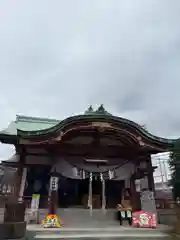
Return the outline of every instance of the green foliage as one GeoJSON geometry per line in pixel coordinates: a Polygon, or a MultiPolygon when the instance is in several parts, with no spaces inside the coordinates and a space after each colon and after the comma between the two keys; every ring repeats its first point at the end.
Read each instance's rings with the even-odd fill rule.
{"type": "Polygon", "coordinates": [[[173,190],[174,199],[177,199],[175,198],[180,197],[180,139],[178,139],[175,143],[173,147],[170,155],[170,159],[169,164],[170,164],[170,168],[172,172],[170,184],[172,186],[173,190]]]}

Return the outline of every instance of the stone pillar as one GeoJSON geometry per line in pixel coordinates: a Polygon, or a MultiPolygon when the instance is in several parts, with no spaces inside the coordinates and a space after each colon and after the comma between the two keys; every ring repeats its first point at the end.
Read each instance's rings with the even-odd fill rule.
{"type": "Polygon", "coordinates": [[[21,183],[23,169],[22,166],[19,165],[15,174],[14,187],[14,195],[18,200],[19,198],[20,189],[21,183]]]}
{"type": "Polygon", "coordinates": [[[18,165],[17,170],[15,175],[14,186],[15,186],[14,189],[14,196],[15,196],[17,200],[19,200],[21,185],[23,173],[25,161],[25,153],[23,149],[20,149],[22,150],[18,153],[17,154],[17,158],[19,158],[18,161],[18,165]]]}
{"type": "Polygon", "coordinates": [[[153,213],[157,214],[156,213],[155,195],[154,181],[153,174],[153,170],[150,155],[146,161],[146,168],[145,175],[143,179],[141,179],[141,202],[142,210],[153,213]]]}
{"type": "Polygon", "coordinates": [[[149,190],[148,183],[148,179],[146,175],[144,177],[140,179],[140,190],[141,192],[149,190]]]}
{"type": "Polygon", "coordinates": [[[19,201],[22,201],[23,199],[24,191],[26,182],[27,172],[27,168],[23,168],[21,182],[19,194],[19,201]]]}

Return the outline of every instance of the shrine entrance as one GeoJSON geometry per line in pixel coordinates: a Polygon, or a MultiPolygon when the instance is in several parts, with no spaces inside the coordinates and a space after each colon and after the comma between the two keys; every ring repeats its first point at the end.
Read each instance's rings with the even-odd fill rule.
{"type": "MultiPolygon", "coordinates": [[[[64,179],[62,182],[60,177],[59,183],[58,196],[58,207],[63,208],[88,208],[89,185],[89,180],[88,178],[80,180],[74,179],[64,179]]],[[[92,182],[92,190],[93,208],[100,208],[101,206],[101,200],[102,188],[101,184],[100,179],[93,179],[92,182]]]]}
{"type": "MultiPolygon", "coordinates": [[[[124,190],[128,190],[129,194],[129,203],[132,207],[133,211],[139,209],[138,201],[140,202],[139,194],[137,194],[135,182],[137,179],[143,182],[140,191],[154,193],[154,183],[153,174],[154,168],[151,161],[151,154],[154,154],[167,151],[173,146],[173,140],[161,138],[154,136],[141,126],[130,120],[114,116],[106,111],[102,104],[98,109],[94,111],[91,105],[86,112],[82,115],[71,116],[61,121],[50,119],[31,118],[22,116],[17,116],[17,118],[10,127],[0,133],[0,142],[14,144],[16,151],[16,161],[6,161],[1,163],[17,167],[18,170],[15,181],[17,186],[15,192],[18,199],[26,199],[27,195],[31,199],[33,193],[37,193],[41,194],[40,205],[43,208],[48,207],[56,211],[57,207],[103,208],[115,208],[117,203],[121,202],[124,190]],[[7,134],[13,129],[17,129],[10,134],[7,134]],[[53,204],[49,205],[49,199],[53,204]],[[42,174],[37,172],[42,170],[42,174]]],[[[142,209],[148,210],[146,204],[142,209]]]]}
{"type": "MultiPolygon", "coordinates": [[[[93,209],[101,208],[102,194],[102,186],[100,178],[94,177],[92,179],[92,205],[93,209]]],[[[81,204],[83,208],[88,208],[89,188],[90,183],[88,178],[87,178],[80,181],[79,189],[79,193],[81,204]]]]}
{"type": "MultiPolygon", "coordinates": [[[[81,208],[86,209],[88,208],[89,188],[89,180],[88,178],[80,180],[74,179],[68,179],[60,177],[59,181],[58,196],[58,204],[57,204],[59,208],[81,208]]],[[[105,183],[106,208],[116,208],[116,206],[120,201],[121,203],[122,194],[124,187],[124,181],[120,181],[108,180],[105,183]]],[[[93,177],[92,182],[92,205],[93,209],[100,209],[102,206],[102,183],[100,179],[100,176],[99,178],[95,177],[93,177]]]]}

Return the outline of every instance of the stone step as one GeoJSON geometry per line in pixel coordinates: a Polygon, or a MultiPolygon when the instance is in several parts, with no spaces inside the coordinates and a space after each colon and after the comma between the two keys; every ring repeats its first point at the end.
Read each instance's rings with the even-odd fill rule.
{"type": "Polygon", "coordinates": [[[140,240],[138,239],[147,240],[151,239],[156,240],[161,239],[168,238],[168,236],[162,233],[150,234],[141,234],[141,235],[134,233],[94,233],[88,234],[90,233],[87,233],[83,234],[48,234],[50,235],[44,234],[36,234],[34,237],[34,239],[72,239],[70,240],[77,238],[94,238],[107,238],[111,239],[116,238],[126,240],[133,239],[140,240]]]}
{"type": "Polygon", "coordinates": [[[104,225],[107,226],[111,225],[111,226],[119,224],[115,217],[115,211],[107,210],[108,211],[97,210],[93,210],[91,211],[87,209],[80,209],[82,210],[76,209],[59,209],[57,212],[58,216],[60,216],[64,224],[68,226],[89,226],[87,227],[94,226],[100,226],[104,225]]]}
{"type": "Polygon", "coordinates": [[[113,239],[111,238],[128,239],[132,239],[130,238],[137,239],[153,239],[155,240],[164,238],[168,239],[168,236],[161,228],[157,229],[138,229],[127,227],[119,227],[97,228],[72,228],[50,229],[44,229],[38,226],[39,225],[33,226],[28,226],[27,231],[27,238],[30,239],[63,239],[67,238],[71,239],[76,238],[106,238],[113,239]]]}
{"type": "MultiPolygon", "coordinates": [[[[70,209],[59,209],[57,210],[57,214],[60,218],[65,226],[70,227],[83,227],[81,226],[88,227],[107,226],[118,226],[119,224],[117,220],[115,215],[116,213],[114,209],[113,210],[109,210],[109,209],[105,211],[99,210],[94,209],[91,213],[90,210],[86,209],[72,209],[68,208],[70,209]]],[[[38,220],[39,218],[38,222],[41,223],[44,218],[47,214],[47,210],[40,210],[39,213],[38,220]]],[[[28,221],[28,214],[27,212],[26,217],[27,223],[28,221]]]]}

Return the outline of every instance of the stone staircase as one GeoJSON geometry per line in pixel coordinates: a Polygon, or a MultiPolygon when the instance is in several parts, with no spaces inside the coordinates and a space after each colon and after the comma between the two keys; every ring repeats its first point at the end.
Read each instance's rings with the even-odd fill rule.
{"type": "MultiPolygon", "coordinates": [[[[105,211],[103,211],[100,209],[93,209],[91,213],[90,210],[86,209],[70,208],[64,209],[66,208],[62,209],[58,209],[57,211],[57,215],[59,216],[63,223],[64,227],[98,227],[115,226],[119,226],[119,224],[117,220],[116,219],[116,213],[115,209],[109,209],[105,211]]],[[[48,213],[46,209],[40,209],[39,212],[38,222],[40,223],[47,214],[48,213]]],[[[29,215],[27,210],[26,217],[27,222],[29,222],[29,215]]]]}
{"type": "MultiPolygon", "coordinates": [[[[42,228],[40,224],[33,225],[29,224],[27,227],[27,233],[26,240],[41,239],[68,239],[83,238],[81,239],[90,238],[94,238],[99,239],[104,238],[109,239],[116,238],[125,240],[133,238],[134,240],[137,239],[147,240],[150,239],[155,240],[162,239],[171,239],[166,235],[167,227],[161,226],[156,229],[138,229],[126,226],[127,225],[120,227],[115,215],[115,209],[109,209],[104,212],[100,209],[92,209],[92,215],[88,209],[68,208],[70,209],[58,209],[57,214],[62,220],[64,224],[63,228],[57,229],[46,229],[42,228]]],[[[47,215],[48,211],[45,209],[39,209],[39,223],[47,215]]],[[[3,218],[4,213],[3,209],[0,209],[0,218],[3,218]]],[[[27,209],[26,214],[26,219],[27,221],[29,216],[29,212],[27,209]]]]}
{"type": "Polygon", "coordinates": [[[27,229],[27,233],[26,238],[27,240],[40,239],[49,239],[47,240],[54,239],[75,239],[79,238],[84,239],[89,238],[96,239],[96,240],[104,238],[109,239],[114,239],[116,238],[126,240],[132,239],[137,240],[141,239],[142,240],[155,240],[162,239],[169,240],[171,239],[166,232],[166,230],[162,228],[156,229],[140,229],[128,227],[107,227],[81,228],[68,228],[64,227],[59,229],[44,229],[42,228],[38,225],[29,225],[27,229]]]}
{"type": "MultiPolygon", "coordinates": [[[[91,214],[90,210],[86,209],[70,208],[66,208],[62,209],[57,209],[57,214],[61,219],[65,227],[98,227],[115,226],[119,226],[119,224],[117,220],[116,221],[115,209],[109,209],[105,211],[103,211],[100,209],[93,209],[91,214]]],[[[48,214],[48,210],[46,209],[39,209],[38,220],[38,224],[39,222],[40,224],[44,217],[48,214]]],[[[30,220],[30,210],[28,209],[27,208],[26,213],[25,220],[26,220],[28,224],[30,220]]],[[[0,221],[3,221],[4,213],[4,209],[0,209],[0,221]]]]}
{"type": "Polygon", "coordinates": [[[71,227],[102,227],[115,226],[119,226],[119,224],[115,217],[116,217],[115,212],[115,210],[109,210],[103,211],[100,209],[95,209],[90,212],[90,210],[86,209],[59,209],[57,213],[61,218],[64,224],[64,226],[71,227]]]}
{"type": "MultiPolygon", "coordinates": [[[[104,212],[100,209],[93,209],[92,213],[87,209],[68,208],[70,209],[58,209],[57,214],[62,220],[64,224],[63,228],[57,229],[45,229],[38,225],[28,225],[27,230],[27,240],[40,239],[69,239],[82,238],[80,239],[90,238],[103,239],[101,238],[111,239],[116,238],[125,240],[133,238],[134,239],[138,239],[146,240],[150,239],[154,240],[163,239],[169,239],[166,233],[166,228],[161,226],[157,229],[139,229],[127,226],[126,225],[120,226],[118,221],[116,219],[116,209],[109,209],[104,212]]],[[[40,210],[39,215],[40,222],[48,212],[45,210],[40,210]]]]}

